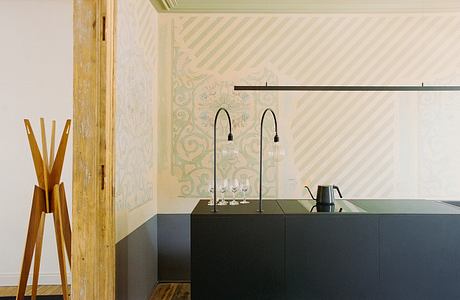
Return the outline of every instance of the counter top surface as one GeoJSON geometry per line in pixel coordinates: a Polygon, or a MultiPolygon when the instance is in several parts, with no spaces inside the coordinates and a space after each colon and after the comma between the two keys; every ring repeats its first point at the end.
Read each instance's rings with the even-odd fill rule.
{"type": "MultiPolygon", "coordinates": [[[[347,214],[429,214],[460,214],[460,209],[456,206],[451,205],[440,201],[431,200],[411,199],[361,199],[357,200],[336,200],[336,209],[332,214],[342,213],[347,214]],[[342,212],[337,212],[341,206],[343,208],[342,212]]],[[[312,200],[278,200],[278,202],[285,214],[305,214],[310,213],[310,209],[312,205],[305,205],[312,200]]],[[[331,214],[331,212],[316,212],[312,214],[331,214]]]]}
{"type": "Polygon", "coordinates": [[[303,199],[301,200],[278,200],[278,203],[285,214],[316,214],[318,213],[322,214],[347,213],[365,213],[365,210],[361,208],[353,203],[347,200],[340,199],[336,199],[334,206],[317,206],[315,200],[309,199],[303,199]]]}
{"type": "MultiPolygon", "coordinates": [[[[246,215],[261,215],[257,210],[259,205],[258,200],[247,200],[250,202],[247,204],[242,204],[235,206],[228,205],[222,206],[217,206],[218,213],[213,213],[213,206],[209,206],[208,203],[209,200],[200,200],[193,211],[191,215],[239,215],[237,214],[246,215]]],[[[263,211],[262,215],[282,215],[284,214],[283,210],[281,209],[276,200],[263,200],[263,211]]]]}
{"type": "Polygon", "coordinates": [[[397,214],[460,214],[460,209],[456,206],[451,205],[441,201],[429,200],[396,199],[394,200],[383,199],[379,200],[361,200],[355,200],[349,201],[364,209],[368,213],[397,214]]]}
{"type": "MultiPolygon", "coordinates": [[[[315,208],[315,200],[307,199],[268,199],[263,201],[263,215],[278,214],[305,214],[314,215],[359,214],[411,214],[415,215],[434,214],[456,215],[460,213],[460,207],[445,202],[433,200],[411,199],[356,199],[352,200],[344,199],[336,199],[336,204],[334,208],[326,210],[315,208]]],[[[243,204],[235,206],[217,206],[217,214],[212,211],[213,206],[208,206],[208,200],[200,200],[191,215],[262,215],[257,211],[258,207],[258,200],[249,200],[249,204],[243,204]]]]}

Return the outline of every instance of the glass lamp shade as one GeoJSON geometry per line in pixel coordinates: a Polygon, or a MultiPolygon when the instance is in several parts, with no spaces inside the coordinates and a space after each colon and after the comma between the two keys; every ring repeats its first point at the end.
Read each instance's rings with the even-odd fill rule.
{"type": "Polygon", "coordinates": [[[275,142],[271,144],[268,150],[268,153],[269,159],[276,163],[280,162],[285,158],[286,154],[285,150],[279,142],[275,142]]]}
{"type": "Polygon", "coordinates": [[[222,158],[223,160],[232,161],[236,160],[238,156],[239,152],[235,145],[233,141],[227,141],[222,150],[222,158]]]}

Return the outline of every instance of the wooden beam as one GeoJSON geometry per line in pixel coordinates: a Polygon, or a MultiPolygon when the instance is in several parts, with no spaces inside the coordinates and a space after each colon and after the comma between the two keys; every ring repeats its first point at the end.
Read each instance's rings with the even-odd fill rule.
{"type": "Polygon", "coordinates": [[[115,299],[115,260],[114,211],[112,187],[113,183],[112,171],[106,173],[106,178],[102,177],[102,165],[107,171],[112,170],[113,152],[113,69],[115,0],[74,0],[74,97],[73,168],[73,200],[72,266],[72,299],[115,299]]]}

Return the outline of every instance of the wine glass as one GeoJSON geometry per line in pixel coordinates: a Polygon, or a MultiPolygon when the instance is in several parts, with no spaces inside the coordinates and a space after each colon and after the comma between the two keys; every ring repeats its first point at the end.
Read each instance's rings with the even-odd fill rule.
{"type": "Polygon", "coordinates": [[[249,202],[246,198],[246,194],[249,189],[250,183],[248,178],[244,178],[246,179],[243,179],[240,185],[240,188],[243,194],[243,201],[240,202],[240,204],[248,204],[249,202]]]}
{"type": "Polygon", "coordinates": [[[222,196],[222,197],[218,205],[227,205],[228,203],[229,202],[225,200],[225,192],[227,191],[228,185],[228,180],[226,179],[221,181],[220,182],[218,188],[222,196]]]}
{"type": "Polygon", "coordinates": [[[239,183],[238,179],[235,179],[232,181],[231,190],[233,194],[233,199],[230,203],[230,205],[239,205],[239,203],[240,202],[236,201],[236,194],[238,191],[239,187],[239,183]]]}
{"type": "Polygon", "coordinates": [[[210,200],[208,201],[208,205],[211,206],[215,205],[214,204],[214,186],[213,182],[212,182],[208,184],[208,190],[210,194],[210,200]]]}

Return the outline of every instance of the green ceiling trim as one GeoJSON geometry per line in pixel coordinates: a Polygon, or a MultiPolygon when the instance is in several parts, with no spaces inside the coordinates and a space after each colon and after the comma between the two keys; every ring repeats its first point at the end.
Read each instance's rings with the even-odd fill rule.
{"type": "Polygon", "coordinates": [[[425,1],[413,0],[400,1],[396,0],[389,0],[385,1],[375,0],[354,0],[346,2],[339,0],[232,0],[150,0],[159,12],[165,13],[333,13],[423,13],[451,13],[460,12],[460,1],[456,0],[429,0],[425,1]]]}
{"type": "Polygon", "coordinates": [[[166,10],[166,8],[163,3],[162,0],[150,0],[150,1],[154,7],[157,11],[158,12],[165,12],[166,10]]]}

